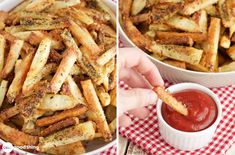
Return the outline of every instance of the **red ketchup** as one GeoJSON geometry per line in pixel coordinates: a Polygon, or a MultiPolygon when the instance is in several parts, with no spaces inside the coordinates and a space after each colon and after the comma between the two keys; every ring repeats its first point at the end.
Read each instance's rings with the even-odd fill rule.
{"type": "Polygon", "coordinates": [[[217,116],[217,107],[215,102],[210,96],[203,92],[202,91],[194,90],[188,89],[190,90],[186,90],[175,93],[173,95],[175,98],[185,104],[188,110],[188,116],[184,116],[179,113],[175,111],[170,107],[164,103],[163,102],[162,109],[162,115],[164,119],[168,124],[174,128],[182,131],[193,132],[199,131],[207,128],[211,125],[212,125],[215,120],[217,116]]]}

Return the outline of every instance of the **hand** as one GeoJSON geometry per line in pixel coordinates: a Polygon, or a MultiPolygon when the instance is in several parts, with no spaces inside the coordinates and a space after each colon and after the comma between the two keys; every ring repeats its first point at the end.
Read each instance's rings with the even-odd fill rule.
{"type": "Polygon", "coordinates": [[[121,48],[119,51],[119,79],[128,85],[133,88],[129,90],[119,90],[119,108],[118,112],[119,120],[119,125],[123,127],[128,127],[131,123],[131,119],[125,115],[125,112],[128,112],[133,115],[141,119],[147,117],[149,113],[148,109],[143,107],[151,104],[155,104],[158,99],[156,93],[152,89],[153,86],[161,86],[165,84],[156,66],[149,60],[145,54],[138,49],[134,48],[121,48]]]}

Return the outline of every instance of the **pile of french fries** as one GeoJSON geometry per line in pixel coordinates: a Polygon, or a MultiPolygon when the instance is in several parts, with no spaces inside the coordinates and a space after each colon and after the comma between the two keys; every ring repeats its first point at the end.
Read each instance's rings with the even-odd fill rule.
{"type": "Polygon", "coordinates": [[[115,136],[116,124],[116,42],[115,15],[103,1],[97,0],[26,0],[10,12],[0,12],[0,104],[0,138],[17,146],[21,146],[28,145],[37,146],[37,151],[52,154],[70,154],[80,154],[85,152],[85,148],[83,142],[91,141],[98,138],[102,139],[107,142],[112,140],[115,136]]]}
{"type": "Polygon", "coordinates": [[[120,0],[119,4],[120,16],[120,22],[123,28],[131,40],[139,47],[157,59],[174,66],[190,70],[204,72],[222,72],[235,71],[235,0],[124,0],[120,0]]]}

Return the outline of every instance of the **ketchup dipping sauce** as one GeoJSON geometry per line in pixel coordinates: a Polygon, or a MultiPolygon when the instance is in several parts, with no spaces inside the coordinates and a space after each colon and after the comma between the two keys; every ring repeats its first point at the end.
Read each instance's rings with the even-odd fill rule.
{"type": "Polygon", "coordinates": [[[172,127],[179,130],[189,132],[194,132],[202,130],[207,128],[212,125],[215,121],[217,117],[218,110],[215,101],[207,94],[198,90],[188,89],[173,94],[173,95],[177,100],[182,102],[187,107],[188,111],[188,116],[181,115],[181,114],[175,111],[165,103],[162,104],[161,112],[162,112],[163,119],[172,127]]]}

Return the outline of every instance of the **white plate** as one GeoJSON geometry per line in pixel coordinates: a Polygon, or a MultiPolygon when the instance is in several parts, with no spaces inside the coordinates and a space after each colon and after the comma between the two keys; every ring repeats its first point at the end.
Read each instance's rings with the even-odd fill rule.
{"type": "MultiPolygon", "coordinates": [[[[197,72],[195,71],[187,70],[172,66],[162,62],[147,54],[146,54],[156,65],[161,73],[161,74],[165,80],[166,79],[171,82],[177,83],[182,82],[191,82],[198,83],[207,87],[219,87],[223,86],[234,85],[235,83],[235,71],[230,72],[212,73],[197,72]]],[[[133,46],[138,48],[129,38],[122,28],[123,27],[119,24],[118,23],[120,35],[121,40],[125,42],[125,44],[133,46]]]]}
{"type": "MultiPolygon", "coordinates": [[[[97,154],[103,151],[116,144],[116,136],[115,134],[115,139],[112,141],[108,143],[104,143],[103,140],[96,140],[89,143],[87,143],[87,153],[83,154],[86,155],[92,155],[97,154]]],[[[2,1],[0,0],[0,10],[8,11],[12,9],[20,3],[24,0],[4,0],[2,1]]],[[[109,0],[104,0],[105,3],[115,12],[116,12],[116,5],[113,1],[109,0]]],[[[30,155],[34,155],[36,154],[26,152],[26,151],[21,150],[15,147],[14,146],[13,150],[19,153],[24,154],[30,155]]],[[[4,144],[8,144],[6,142],[0,139],[0,143],[4,145],[4,144]]]]}

